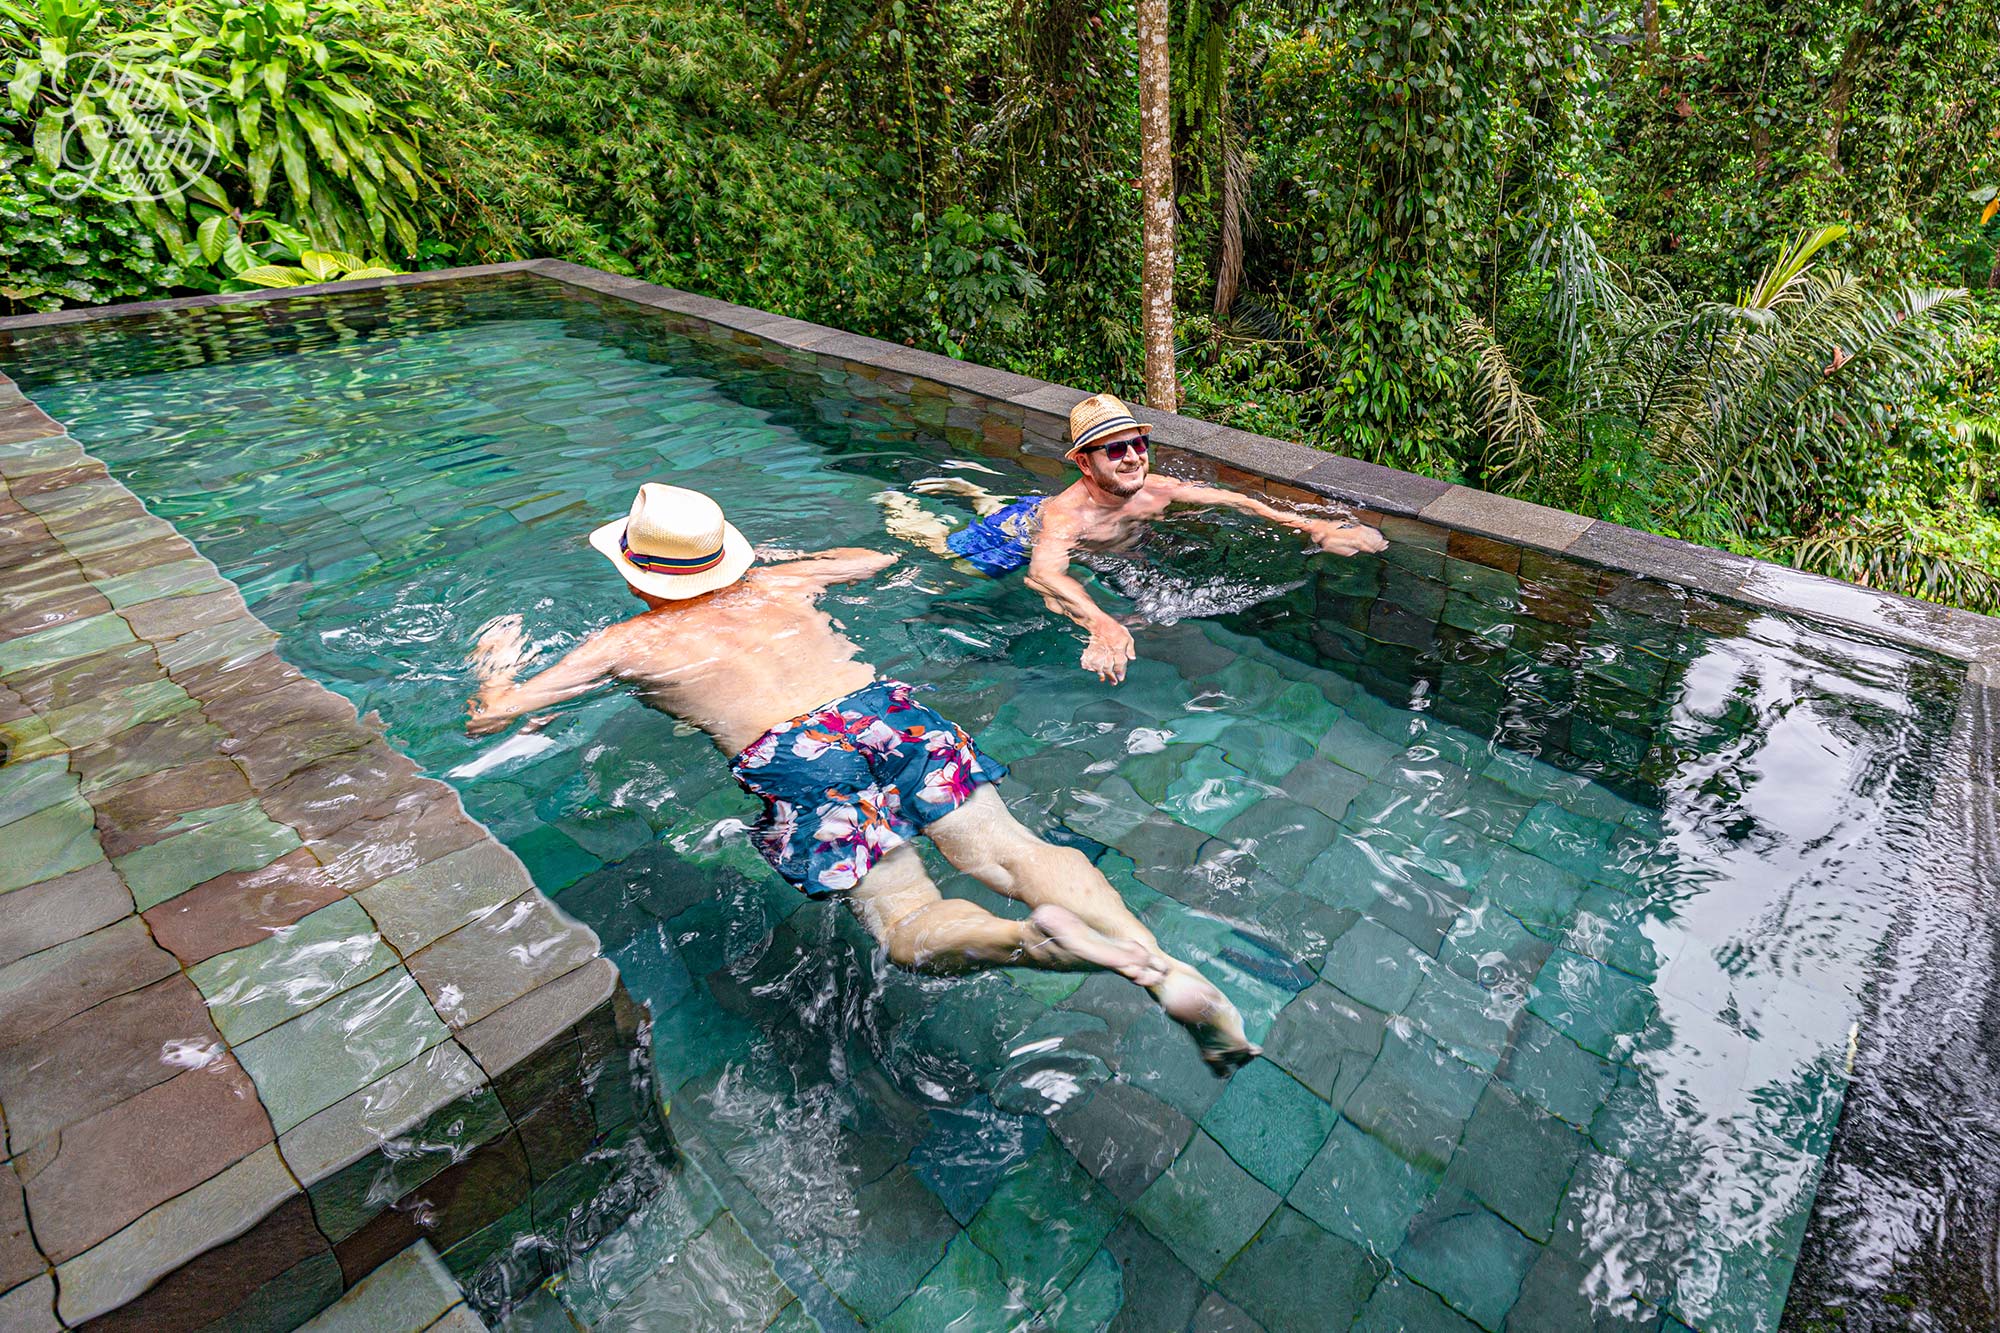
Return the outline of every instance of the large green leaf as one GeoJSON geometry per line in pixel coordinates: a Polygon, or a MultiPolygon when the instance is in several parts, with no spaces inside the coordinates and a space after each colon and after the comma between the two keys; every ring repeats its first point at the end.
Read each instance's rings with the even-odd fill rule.
{"type": "Polygon", "coordinates": [[[304,150],[302,137],[293,118],[285,108],[274,108],[274,117],[281,157],[287,182],[297,200],[302,203],[311,201],[312,196],[310,172],[304,150]]]}
{"type": "Polygon", "coordinates": [[[316,109],[295,101],[290,108],[319,158],[338,175],[346,175],[348,168],[348,157],[339,145],[331,128],[325,119],[316,109]]]}
{"type": "Polygon", "coordinates": [[[8,87],[10,101],[16,111],[24,115],[28,112],[41,85],[43,74],[42,66],[23,57],[16,60],[15,74],[8,87]]]}
{"type": "Polygon", "coordinates": [[[47,171],[54,172],[62,169],[61,154],[67,117],[63,110],[53,108],[44,112],[37,121],[33,138],[35,158],[47,171]]]}
{"type": "Polygon", "coordinates": [[[304,285],[309,279],[303,270],[273,265],[259,265],[235,274],[236,279],[266,288],[280,288],[304,285]]]}
{"type": "Polygon", "coordinates": [[[201,221],[196,230],[196,240],[202,254],[211,264],[219,262],[224,254],[228,238],[233,232],[233,225],[228,217],[218,214],[201,221]]]}
{"type": "Polygon", "coordinates": [[[253,94],[242,100],[236,110],[237,126],[246,148],[254,151],[263,144],[263,118],[264,106],[261,98],[253,94]]]}
{"type": "Polygon", "coordinates": [[[249,154],[246,165],[252,189],[252,206],[261,206],[267,197],[272,174],[279,151],[279,143],[274,137],[263,142],[249,154]]]}

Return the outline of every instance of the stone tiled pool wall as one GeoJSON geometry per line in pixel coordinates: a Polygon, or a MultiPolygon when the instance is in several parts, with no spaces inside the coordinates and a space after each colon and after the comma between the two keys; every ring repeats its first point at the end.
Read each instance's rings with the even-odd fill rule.
{"type": "Polygon", "coordinates": [[[420,1238],[489,1305],[542,1278],[546,1247],[517,1255],[512,1242],[529,1232],[584,1246],[624,1216],[604,1214],[614,1170],[668,1153],[636,1010],[590,931],[554,909],[446,785],[423,777],[345,702],[285,664],[232,585],[0,376],[0,1105],[7,1150],[0,1176],[0,1328],[197,1329],[228,1315],[232,1327],[289,1329],[420,1238]]]}

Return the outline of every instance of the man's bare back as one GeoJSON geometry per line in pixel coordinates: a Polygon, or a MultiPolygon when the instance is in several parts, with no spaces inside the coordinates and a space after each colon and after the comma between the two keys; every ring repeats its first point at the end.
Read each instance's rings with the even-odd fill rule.
{"type": "MultiPolygon", "coordinates": [[[[523,683],[484,688],[473,700],[472,732],[480,735],[500,729],[519,713],[536,711],[582,693],[609,678],[633,684],[650,705],[703,729],[728,756],[738,754],[773,726],[867,685],[875,674],[817,601],[832,584],[862,578],[888,567],[897,557],[858,548],[840,548],[788,563],[751,569],[736,585],[691,600],[666,602],[595,633],[555,667],[523,683]]],[[[492,667],[517,667],[522,657],[518,618],[489,629],[478,650],[492,667]]]]}

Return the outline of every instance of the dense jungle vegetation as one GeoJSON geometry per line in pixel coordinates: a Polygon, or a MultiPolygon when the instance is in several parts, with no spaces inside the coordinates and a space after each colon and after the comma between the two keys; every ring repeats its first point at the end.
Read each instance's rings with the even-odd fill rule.
{"type": "MultiPolygon", "coordinates": [[[[1571,0],[1170,0],[1173,338],[1183,412],[1964,606],[2000,605],[2000,0],[1643,0],[1605,11],[1571,0]]],[[[16,310],[547,254],[1074,384],[1138,394],[1142,382],[1139,44],[1132,0],[376,0],[0,1],[0,309],[16,310]]]]}

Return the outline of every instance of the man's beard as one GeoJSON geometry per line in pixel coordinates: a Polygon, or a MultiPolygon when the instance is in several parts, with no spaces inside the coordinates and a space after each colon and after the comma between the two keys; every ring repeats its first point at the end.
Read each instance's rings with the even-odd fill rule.
{"type": "Polygon", "coordinates": [[[1141,473],[1129,479],[1116,474],[1104,483],[1104,489],[1118,498],[1129,498],[1144,489],[1147,474],[1141,473]]]}

